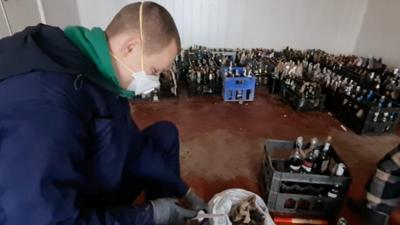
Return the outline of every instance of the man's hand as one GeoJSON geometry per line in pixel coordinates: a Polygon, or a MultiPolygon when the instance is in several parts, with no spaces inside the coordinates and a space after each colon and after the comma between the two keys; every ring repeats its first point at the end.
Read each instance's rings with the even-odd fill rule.
{"type": "Polygon", "coordinates": [[[152,201],[151,202],[153,208],[154,220],[155,224],[160,225],[175,225],[182,224],[184,223],[186,219],[190,219],[195,217],[198,213],[195,211],[186,209],[181,207],[177,205],[177,201],[176,199],[168,198],[163,198],[152,201]]]}
{"type": "Polygon", "coordinates": [[[197,195],[191,190],[193,189],[189,189],[189,190],[184,197],[183,201],[184,200],[192,210],[197,210],[195,211],[203,210],[207,212],[209,212],[209,209],[207,204],[197,195]]]}

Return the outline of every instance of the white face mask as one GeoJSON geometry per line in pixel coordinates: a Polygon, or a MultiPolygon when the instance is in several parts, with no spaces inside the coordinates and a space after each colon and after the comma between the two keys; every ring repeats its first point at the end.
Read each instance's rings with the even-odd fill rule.
{"type": "Polygon", "coordinates": [[[142,71],[138,72],[135,72],[119,59],[115,56],[111,54],[113,58],[123,66],[130,72],[133,79],[130,83],[127,88],[127,90],[135,92],[135,95],[147,94],[151,92],[160,87],[159,76],[146,74],[142,66],[142,71]]]}
{"type": "Polygon", "coordinates": [[[148,75],[143,71],[139,72],[137,72],[132,74],[134,78],[134,79],[129,85],[127,89],[128,90],[135,92],[136,95],[147,94],[151,92],[160,87],[159,77],[154,75],[148,75]]]}
{"type": "Polygon", "coordinates": [[[132,75],[133,79],[128,86],[127,89],[128,90],[135,92],[135,95],[147,94],[160,87],[159,77],[155,75],[148,75],[144,70],[144,53],[143,51],[144,47],[143,43],[142,22],[142,10],[143,2],[140,6],[139,16],[141,43],[141,71],[139,72],[135,72],[121,60],[117,57],[112,54],[111,55],[115,60],[123,66],[124,66],[127,71],[131,72],[131,77],[132,75]]]}

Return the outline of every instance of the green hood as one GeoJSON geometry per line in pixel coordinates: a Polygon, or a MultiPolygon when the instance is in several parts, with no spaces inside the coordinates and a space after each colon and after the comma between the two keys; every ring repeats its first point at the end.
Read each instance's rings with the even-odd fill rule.
{"type": "Polygon", "coordinates": [[[121,97],[129,98],[133,98],[135,96],[134,92],[126,90],[120,87],[118,79],[115,71],[113,67],[110,53],[107,40],[104,32],[101,28],[95,27],[90,30],[86,28],[78,26],[68,26],[64,31],[65,35],[88,57],[94,62],[101,73],[98,75],[103,77],[108,83],[116,88],[118,92],[121,97]]]}

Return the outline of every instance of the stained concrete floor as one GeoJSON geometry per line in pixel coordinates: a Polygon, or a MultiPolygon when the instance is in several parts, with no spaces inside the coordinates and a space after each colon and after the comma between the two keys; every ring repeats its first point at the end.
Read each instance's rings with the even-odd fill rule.
{"type": "MultiPolygon", "coordinates": [[[[179,129],[181,142],[181,167],[182,175],[188,184],[194,188],[197,193],[208,200],[216,193],[229,188],[241,188],[261,194],[258,180],[263,158],[263,145],[266,139],[288,139],[293,140],[298,136],[310,137],[315,136],[325,139],[329,135],[333,137],[333,145],[349,168],[353,178],[349,193],[352,198],[361,199],[363,195],[363,187],[372,172],[377,161],[387,152],[400,143],[399,131],[396,135],[373,137],[363,137],[355,134],[349,130],[345,131],[340,127],[341,123],[327,113],[310,112],[306,113],[296,112],[282,102],[275,96],[271,95],[263,88],[257,88],[256,101],[246,104],[224,103],[221,97],[188,97],[183,90],[178,99],[163,99],[160,103],[138,102],[132,103],[133,117],[139,127],[143,128],[159,120],[166,120],[174,122],[179,129]]],[[[351,224],[362,224],[360,217],[345,204],[341,211],[340,216],[344,216],[351,224]]],[[[391,220],[391,224],[400,224],[399,213],[395,213],[391,220]]]]}

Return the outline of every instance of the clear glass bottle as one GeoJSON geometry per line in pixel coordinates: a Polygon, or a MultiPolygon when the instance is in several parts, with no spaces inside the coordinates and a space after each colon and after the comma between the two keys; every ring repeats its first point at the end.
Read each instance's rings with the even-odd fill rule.
{"type": "Polygon", "coordinates": [[[302,151],[303,141],[303,136],[302,138],[301,136],[296,139],[296,144],[295,149],[290,158],[289,162],[289,166],[290,172],[297,173],[299,173],[302,166],[301,151],[302,151]]]}

